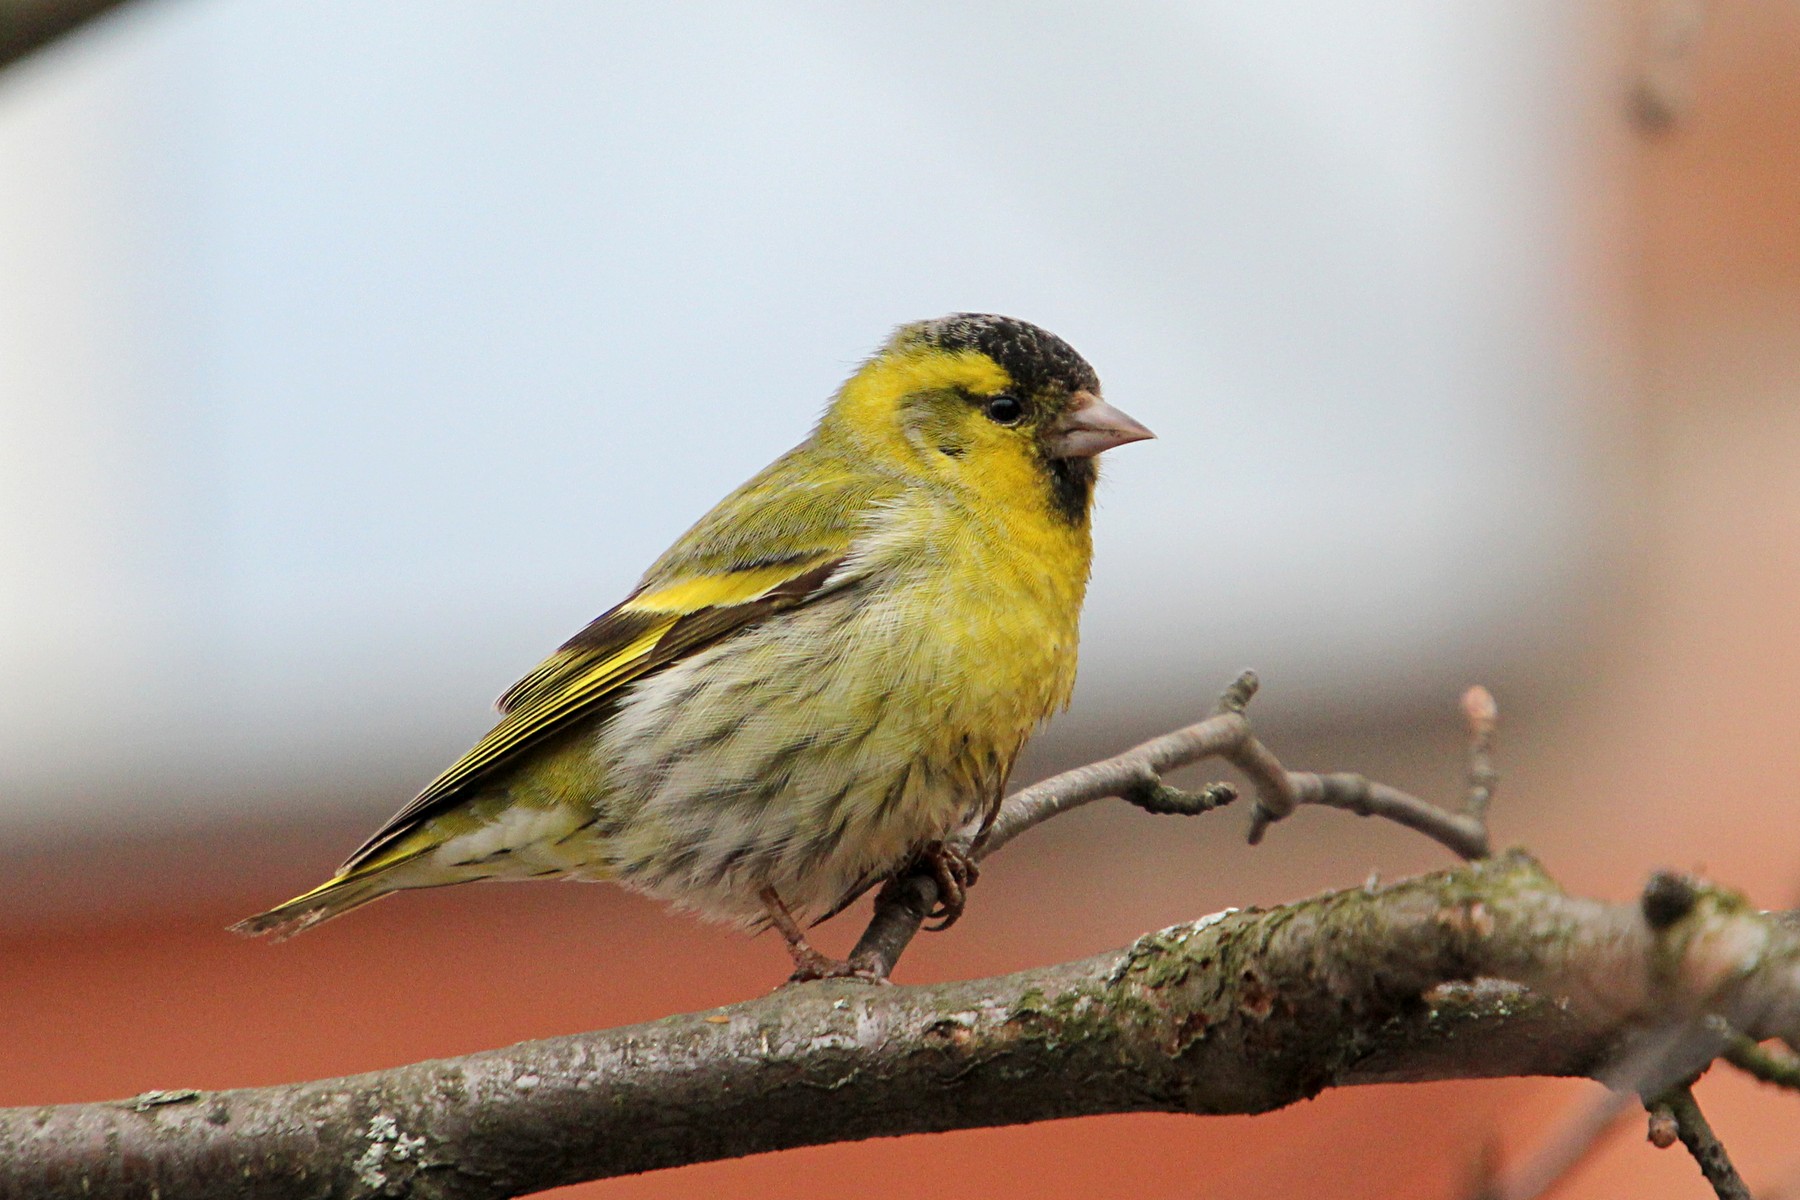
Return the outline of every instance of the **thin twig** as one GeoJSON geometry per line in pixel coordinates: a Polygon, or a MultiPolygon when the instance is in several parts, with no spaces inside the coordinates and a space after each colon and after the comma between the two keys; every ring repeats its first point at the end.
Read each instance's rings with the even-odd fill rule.
{"type": "Polygon", "coordinates": [[[989,857],[1021,834],[1058,815],[1100,799],[1141,795],[1144,790],[1161,784],[1163,774],[1209,759],[1231,760],[1239,745],[1254,740],[1243,709],[1259,685],[1254,672],[1244,672],[1228,687],[1208,719],[1150,740],[1111,758],[1079,767],[1020,790],[1008,798],[980,850],[981,857],[989,857]]]}
{"type": "Polygon", "coordinates": [[[1800,1090],[1800,1059],[1790,1051],[1768,1049],[1750,1038],[1734,1034],[1725,1051],[1724,1058],[1733,1065],[1762,1081],[1792,1090],[1800,1090]]]}
{"type": "Polygon", "coordinates": [[[1711,1129],[1689,1087],[1684,1086],[1667,1093],[1662,1099],[1675,1119],[1677,1133],[1720,1200],[1752,1200],[1751,1193],[1734,1167],[1722,1143],[1711,1129]]]}
{"type": "MultiPolygon", "coordinates": [[[[1269,825],[1304,805],[1318,805],[1391,820],[1429,836],[1469,861],[1488,856],[1490,849],[1483,815],[1451,812],[1398,790],[1354,775],[1289,772],[1255,736],[1245,710],[1260,685],[1255,672],[1245,671],[1225,689],[1209,718],[1144,743],[1116,756],[1053,777],[1008,796],[984,837],[967,828],[957,841],[977,861],[991,856],[1021,834],[1054,817],[1103,798],[1119,797],[1149,812],[1199,815],[1232,802],[1237,792],[1227,784],[1211,784],[1195,794],[1170,787],[1162,779],[1167,772],[1213,758],[1229,763],[1245,775],[1255,796],[1249,840],[1258,843],[1269,825]]],[[[929,873],[921,871],[895,877],[878,893],[873,916],[850,957],[860,970],[886,978],[938,900],[938,886],[929,873]]]]}
{"type": "Polygon", "coordinates": [[[1492,853],[1486,826],[1486,804],[1495,776],[1485,759],[1493,725],[1493,713],[1469,713],[1469,697],[1478,691],[1492,709],[1492,701],[1485,689],[1471,689],[1462,702],[1472,727],[1471,772],[1482,769],[1486,789],[1478,802],[1472,790],[1466,812],[1453,812],[1389,786],[1347,772],[1325,775],[1286,771],[1267,749],[1246,731],[1244,742],[1222,755],[1251,778],[1257,794],[1249,836],[1251,844],[1259,844],[1269,826],[1303,805],[1318,805],[1391,820],[1430,837],[1469,862],[1492,853]]]}
{"type": "Polygon", "coordinates": [[[1630,114],[1640,131],[1654,135],[1668,132],[1688,114],[1694,103],[1694,84],[1700,39],[1708,13],[1709,0],[1652,0],[1642,39],[1637,70],[1630,91],[1630,114]]]}
{"type": "Polygon", "coordinates": [[[1461,701],[1461,706],[1470,731],[1467,774],[1468,788],[1464,811],[1477,821],[1485,823],[1487,812],[1500,777],[1492,762],[1492,741],[1498,721],[1498,708],[1493,696],[1485,687],[1476,684],[1465,691],[1461,701]]]}
{"type": "MultiPolygon", "coordinates": [[[[1639,896],[1638,909],[1651,942],[1643,1004],[1667,1019],[1630,1041],[1613,1062],[1593,1074],[1611,1090],[1601,1099],[1581,1106],[1510,1179],[1493,1172],[1482,1184],[1478,1200],[1529,1200],[1546,1192],[1586,1160],[1607,1132],[1614,1129],[1634,1096],[1642,1098],[1649,1115],[1648,1140],[1662,1148],[1679,1139],[1694,1148],[1683,1096],[1692,1107],[1691,1086],[1708,1065],[1741,1038],[1717,1007],[1734,988],[1730,970],[1692,969],[1690,958],[1704,962],[1715,948],[1701,940],[1709,918],[1744,907],[1738,898],[1720,893],[1695,877],[1670,871],[1654,871],[1639,896]]],[[[1768,1019],[1768,998],[1740,998],[1734,1016],[1757,1023],[1768,1019]]],[[[1710,1181],[1715,1177],[1705,1162],[1715,1160],[1731,1170],[1722,1147],[1711,1139],[1718,1153],[1701,1164],[1710,1181]]]]}
{"type": "MultiPolygon", "coordinates": [[[[1470,815],[1450,812],[1387,785],[1373,782],[1357,774],[1319,775],[1292,771],[1287,774],[1299,805],[1316,805],[1341,809],[1362,816],[1377,816],[1412,829],[1444,845],[1469,862],[1491,854],[1485,823],[1470,815]]],[[[1253,829],[1253,841],[1258,841],[1272,817],[1263,820],[1261,826],[1253,829]]]]}
{"type": "Polygon", "coordinates": [[[1658,1136],[1657,1112],[1676,1081],[1689,1080],[1703,1068],[1718,1048],[1717,1027],[1706,1021],[1686,1020],[1664,1025],[1629,1042],[1614,1061],[1593,1073],[1609,1090],[1592,1101],[1579,1102],[1534,1154],[1509,1175],[1493,1174],[1479,1193],[1480,1200],[1531,1200],[1549,1191],[1587,1160],[1640,1096],[1653,1096],[1659,1099],[1645,1102],[1652,1115],[1652,1141],[1658,1136]]]}

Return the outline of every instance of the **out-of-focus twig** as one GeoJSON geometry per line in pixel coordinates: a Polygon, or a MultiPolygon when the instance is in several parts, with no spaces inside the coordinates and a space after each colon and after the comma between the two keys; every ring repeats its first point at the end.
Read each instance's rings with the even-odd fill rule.
{"type": "Polygon", "coordinates": [[[1724,1056],[1731,1064],[1762,1081],[1793,1090],[1800,1090],[1800,1059],[1790,1051],[1771,1050],[1742,1035],[1734,1035],[1726,1048],[1724,1056]]]}
{"type": "MultiPolygon", "coordinates": [[[[1718,1024],[1703,1018],[1668,1022],[1629,1041],[1614,1060],[1593,1074],[1610,1089],[1590,1102],[1579,1103],[1528,1159],[1508,1175],[1495,1170],[1483,1183],[1479,1200],[1532,1200],[1545,1194],[1584,1163],[1619,1125],[1640,1096],[1657,1096],[1658,1100],[1645,1102],[1651,1116],[1651,1141],[1670,1145],[1678,1134],[1678,1119],[1662,1098],[1672,1094],[1674,1081],[1691,1078],[1719,1049],[1721,1034],[1718,1024]]],[[[1660,984],[1653,979],[1652,990],[1660,990],[1660,984]]]]}
{"type": "Polygon", "coordinates": [[[1713,1132],[1693,1095],[1691,1087],[1684,1086],[1667,1093],[1662,1100],[1674,1119],[1677,1133],[1720,1200],[1752,1200],[1751,1193],[1734,1167],[1722,1143],[1713,1132]]]}
{"type": "Polygon", "coordinates": [[[1498,720],[1498,708],[1494,696],[1484,687],[1476,685],[1466,690],[1461,700],[1461,707],[1470,732],[1467,763],[1468,792],[1464,810],[1478,822],[1485,822],[1488,809],[1499,780],[1499,775],[1492,761],[1492,743],[1498,720]]]}
{"type": "Polygon", "coordinates": [[[1594,1102],[1578,1106],[1522,1165],[1509,1173],[1501,1172],[1491,1151],[1482,1159],[1484,1167],[1468,1200],[1536,1200],[1576,1170],[1596,1152],[1634,1103],[1630,1094],[1609,1091],[1594,1102]]]}
{"type": "Polygon", "coordinates": [[[122,4],[125,0],[0,0],[0,68],[7,66],[122,4]]]}
{"type": "Polygon", "coordinates": [[[1709,0],[1648,0],[1638,60],[1630,91],[1630,114],[1638,128],[1648,134],[1662,134],[1677,125],[1692,109],[1696,68],[1700,37],[1708,14],[1709,0]]]}
{"type": "MultiPolygon", "coordinates": [[[[1733,1031],[1731,1018],[1717,1010],[1716,1002],[1734,987],[1731,973],[1706,964],[1719,949],[1702,934],[1708,906],[1718,915],[1746,908],[1739,898],[1720,893],[1694,877],[1668,870],[1653,872],[1640,895],[1638,907],[1653,945],[1644,1003],[1667,1018],[1631,1040],[1613,1061],[1593,1074],[1611,1090],[1595,1102],[1580,1105],[1527,1161],[1508,1176],[1494,1167],[1478,1178],[1475,1200],[1536,1200],[1577,1168],[1617,1125],[1635,1097],[1642,1097],[1649,1114],[1648,1139],[1663,1149],[1679,1140],[1686,1144],[1721,1197],[1737,1200],[1742,1185],[1722,1145],[1705,1123],[1691,1092],[1692,1083],[1714,1059],[1751,1040],[1733,1031]]],[[[1732,1014],[1737,1020],[1762,1022],[1765,997],[1744,1000],[1732,1014]]],[[[1753,948],[1743,943],[1730,952],[1755,954],[1753,948]]]]}

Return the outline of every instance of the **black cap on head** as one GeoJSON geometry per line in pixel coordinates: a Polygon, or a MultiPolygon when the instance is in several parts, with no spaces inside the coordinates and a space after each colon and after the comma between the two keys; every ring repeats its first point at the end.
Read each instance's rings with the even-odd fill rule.
{"type": "Polygon", "coordinates": [[[1099,381],[1092,367],[1068,343],[1050,332],[1023,320],[993,314],[959,313],[907,326],[901,332],[902,339],[920,339],[946,350],[976,350],[994,360],[1026,395],[1034,395],[1052,387],[1067,393],[1084,390],[1099,394],[1099,381]]]}

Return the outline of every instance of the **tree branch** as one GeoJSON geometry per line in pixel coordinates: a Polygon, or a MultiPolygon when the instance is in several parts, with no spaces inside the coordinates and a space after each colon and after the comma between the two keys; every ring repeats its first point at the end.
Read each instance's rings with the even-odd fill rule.
{"type": "Polygon", "coordinates": [[[1565,896],[1528,857],[1514,853],[1379,889],[1357,888],[1266,911],[1233,910],[1145,936],[1121,951],[1005,977],[921,987],[872,988],[841,982],[804,985],[725,1009],[336,1080],[241,1091],[157,1093],[128,1102],[0,1111],[0,1195],[100,1197],[160,1193],[194,1198],[354,1196],[500,1197],[590,1179],[808,1144],[1111,1112],[1255,1113],[1281,1106],[1336,1085],[1523,1074],[1598,1075],[1656,1031],[1712,1013],[1749,1038],[1800,1040],[1800,934],[1727,893],[1695,884],[1689,909],[1659,928],[1639,909],[1565,896]]]}
{"type": "Polygon", "coordinates": [[[1663,1100],[1674,1122],[1676,1134],[1694,1158],[1702,1173],[1720,1200],[1752,1200],[1751,1193],[1734,1167],[1723,1145],[1712,1131],[1692,1093],[1691,1087],[1684,1086],[1669,1093],[1663,1100]]]}
{"type": "MultiPolygon", "coordinates": [[[[975,860],[985,859],[1042,822],[1100,799],[1119,797],[1151,812],[1197,815],[1229,803],[1236,795],[1229,785],[1215,784],[1199,793],[1185,793],[1163,784],[1164,773],[1214,758],[1230,764],[1247,776],[1256,795],[1248,841],[1259,844],[1268,827],[1303,805],[1321,805],[1392,820],[1431,837],[1467,860],[1490,854],[1485,820],[1487,801],[1496,778],[1487,757],[1496,717],[1492,699],[1484,689],[1471,689],[1462,703],[1471,728],[1471,797],[1465,813],[1453,813],[1391,787],[1349,774],[1322,775],[1288,771],[1255,735],[1245,710],[1260,685],[1255,672],[1245,671],[1225,690],[1209,718],[1144,743],[1116,756],[1069,771],[1010,795],[985,833],[971,825],[955,840],[975,860]]],[[[938,885],[931,872],[922,871],[896,877],[878,893],[873,916],[851,955],[851,961],[870,974],[885,979],[938,901],[938,885]]]]}
{"type": "MultiPolygon", "coordinates": [[[[1239,768],[1255,793],[1251,840],[1304,803],[1396,819],[1471,860],[1457,871],[1332,894],[1266,912],[1232,910],[1146,936],[1119,952],[1006,977],[919,988],[869,988],[850,982],[808,985],[723,1010],[334,1080],[231,1092],[157,1091],[124,1102],[0,1111],[0,1196],[510,1196],[572,1182],[809,1144],[1112,1112],[1251,1113],[1281,1106],[1334,1085],[1524,1074],[1590,1074],[1629,1094],[1663,1095],[1729,1047],[1740,1062],[1761,1039],[1800,1040],[1800,924],[1683,875],[1656,874],[1635,908],[1568,898],[1522,853],[1490,859],[1484,816],[1497,777],[1489,759],[1496,712],[1486,691],[1472,688],[1462,701],[1470,732],[1468,794],[1459,813],[1355,776],[1289,772],[1255,736],[1244,712],[1258,682],[1246,671],[1205,721],[1014,794],[988,829],[966,828],[955,843],[970,858],[986,857],[1044,820],[1109,795],[1156,813],[1202,814],[1235,798],[1228,784],[1189,793],[1165,784],[1163,772],[1214,757],[1239,768]]],[[[922,872],[890,882],[853,957],[884,977],[937,901],[936,879],[922,872]]]]}
{"type": "Polygon", "coordinates": [[[1767,1083],[1793,1090],[1800,1090],[1800,1059],[1791,1052],[1772,1051],[1741,1035],[1735,1035],[1727,1046],[1724,1056],[1734,1066],[1767,1083]]]}

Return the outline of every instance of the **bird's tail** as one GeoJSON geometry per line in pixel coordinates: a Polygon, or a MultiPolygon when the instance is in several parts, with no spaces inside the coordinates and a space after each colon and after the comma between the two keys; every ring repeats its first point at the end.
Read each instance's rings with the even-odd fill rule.
{"type": "Polygon", "coordinates": [[[282,940],[409,885],[393,870],[424,852],[422,848],[395,856],[385,855],[344,870],[323,884],[268,910],[230,926],[231,931],[247,936],[272,935],[273,940],[282,940]]]}

